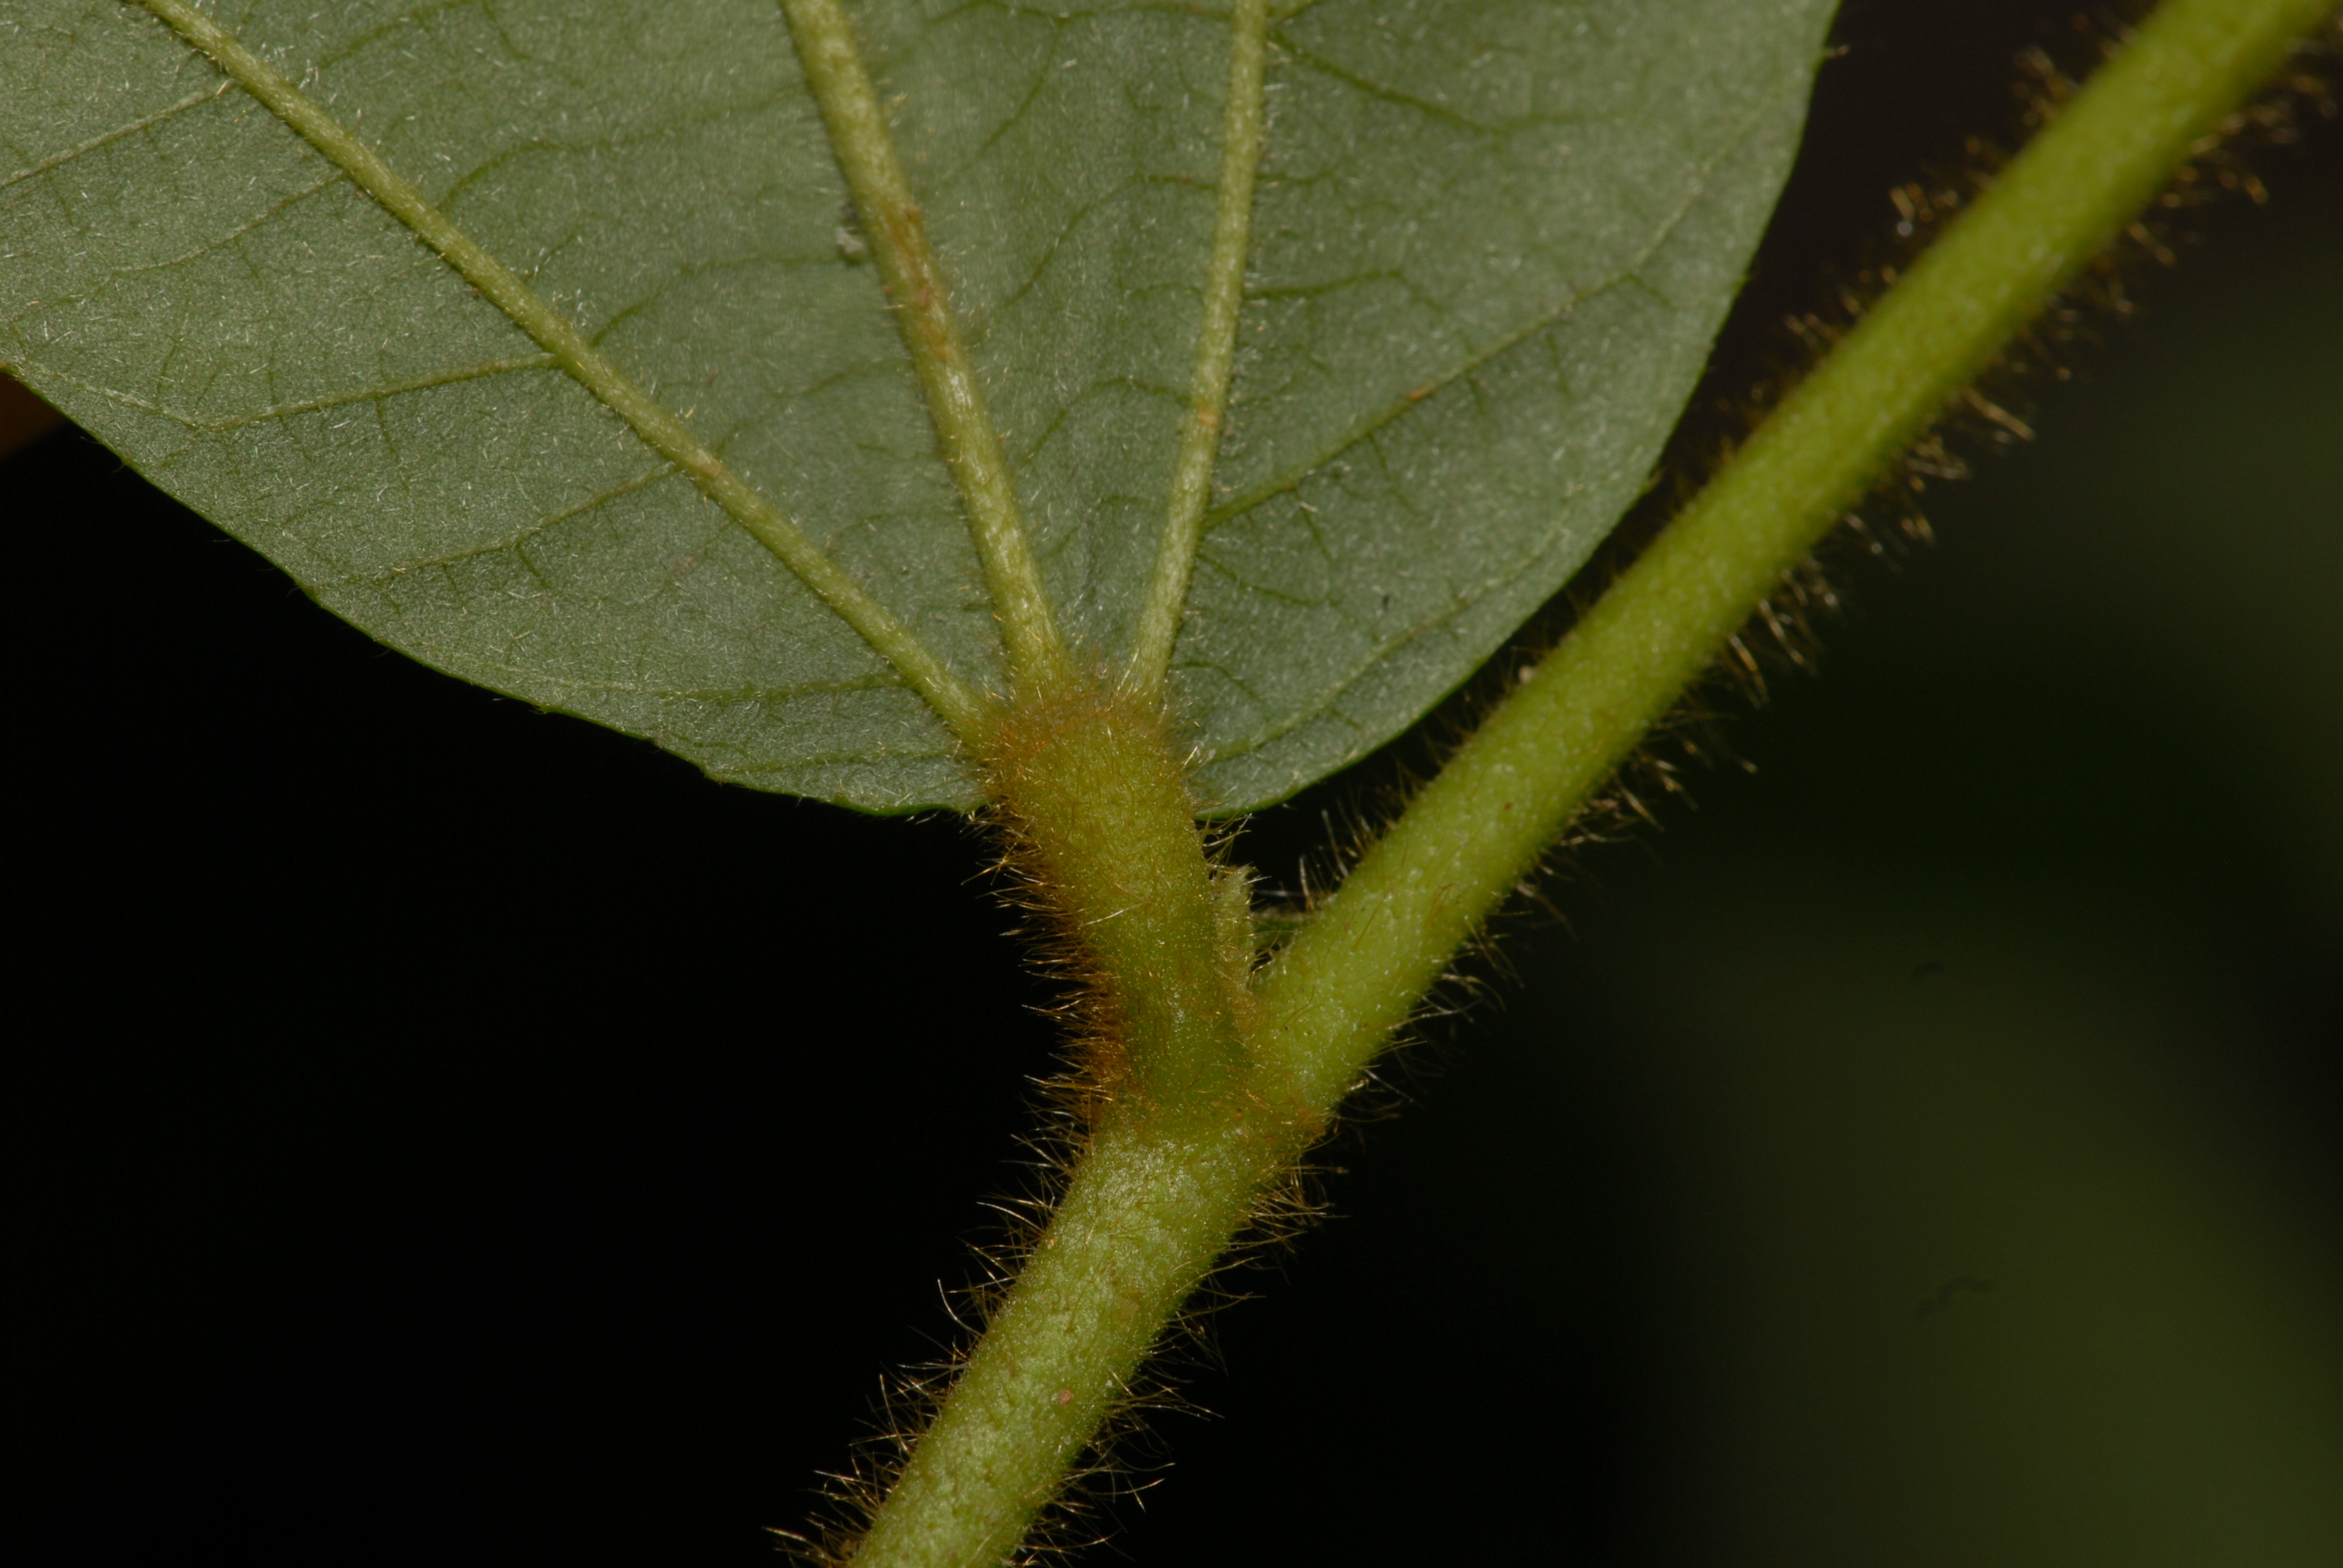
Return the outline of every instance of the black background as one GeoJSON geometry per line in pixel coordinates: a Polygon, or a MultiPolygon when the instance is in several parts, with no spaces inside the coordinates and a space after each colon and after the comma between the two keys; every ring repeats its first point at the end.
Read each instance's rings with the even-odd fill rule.
{"type": "MultiPolygon", "coordinates": [[[[1567,921],[1518,920],[1493,996],[1399,1059],[1383,1119],[1329,1150],[1331,1222],[1236,1283],[1262,1296],[1218,1315],[1186,1384],[1214,1419],[1167,1413],[1142,1453],[1163,1484],[1111,1506],[1117,1551],[1141,1562],[1400,1562],[1508,1553],[1608,1562],[2321,1562],[2339,1503],[2302,1494],[2289,1544],[2238,1541],[2234,1497],[2187,1451],[2122,1447],[2153,1416],[2068,1412],[2048,1460],[2026,1447],[2046,1414],[1959,1430],[1960,1461],[1897,1433],[1954,1418],[1835,1352],[1794,1284],[1896,1217],[1835,1230],[1931,1091],[1891,1075],[1834,1101],[1838,1025],[1841,984],[1957,992],[1995,1039],[2113,1040],[2070,1054],[2035,1118],[2046,1147],[2140,1147],[2101,1173],[2194,1278],[2188,1236],[2245,1234],[2275,1282],[2187,1342],[2278,1343],[2274,1322],[2324,1322],[2270,1375],[2312,1414],[2278,1417],[2240,1392],[2223,1419],[2308,1432],[2313,1477],[2343,1442],[2337,1021],[2343,1017],[2343,133],[2252,155],[2276,197],[2183,214],[2178,268],[2128,267],[2138,324],[2099,309],[2027,403],[2045,437],[1929,503],[1939,547],[1836,573],[1852,609],[1823,633],[1824,678],[1775,678],[1770,712],[1727,722],[1755,773],[1719,769],[1634,843],[1577,854],[1550,891],[1567,921]],[[2101,1508],[2086,1483],[2021,1487],[2106,1437],[2112,1465],[2167,1496],[2101,1508]],[[1777,1422],[1767,1401],[1837,1378],[1852,1391],[1777,1422]],[[1815,1072],[1747,1091],[1749,1051],[1815,1072]],[[1765,1151],[1840,1148],[1794,1183],[1765,1151]],[[2122,1533],[2177,1507],[2207,1532],[2122,1533]]],[[[973,830],[950,820],[882,820],[712,784],[645,744],[451,681],[374,645],[70,429],[0,467],[11,551],[18,1061],[19,1373],[62,1562],[186,1552],[247,1560],[762,1561],[869,1412],[881,1368],[930,1358],[950,1330],[938,1291],[964,1279],[1052,1046],[973,830]]],[[[1868,0],[1845,13],[1800,166],[1704,397],[1733,399],[1795,352],[1775,323],[1892,251],[1888,186],[1965,165],[1964,136],[2018,140],[2017,48],[2088,57],[2066,13],[2037,5],[1868,0]]],[[[1282,879],[1332,813],[1373,812],[1415,740],[1257,821],[1245,853],[1282,879]]],[[[1940,1312],[2019,1312],[2028,1298],[1989,1240],[1912,1263],[1921,1285],[2002,1271],[1940,1312]]],[[[2105,1347],[2138,1325],[2087,1322],[2073,1344],[2105,1347]]]]}

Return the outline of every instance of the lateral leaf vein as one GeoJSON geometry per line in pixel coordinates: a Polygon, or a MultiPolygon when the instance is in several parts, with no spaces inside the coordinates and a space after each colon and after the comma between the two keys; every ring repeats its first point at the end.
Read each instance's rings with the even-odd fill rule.
{"type": "Polygon", "coordinates": [[[890,610],[868,593],[794,522],[728,467],[674,415],[588,342],[573,324],[545,303],[526,282],[427,202],[419,191],[252,50],[186,0],[138,0],[142,5],[199,50],[445,260],[651,447],[690,477],[697,487],[762,544],[906,679],[962,740],[973,744],[987,731],[989,706],[890,610]]]}

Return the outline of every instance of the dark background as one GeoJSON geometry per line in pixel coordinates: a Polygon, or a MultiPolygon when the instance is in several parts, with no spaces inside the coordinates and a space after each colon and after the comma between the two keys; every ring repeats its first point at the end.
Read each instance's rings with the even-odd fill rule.
{"type": "MultiPolygon", "coordinates": [[[[1513,976],[1392,1063],[1386,1110],[1326,1151],[1331,1221],[1259,1270],[1188,1357],[1190,1399],[1136,1455],[1162,1484],[1111,1506],[1117,1552],[1142,1563],[1421,1562],[1491,1555],[1623,1563],[2318,1564],[2343,1551],[2343,126],[2250,156],[2273,195],[2180,214],[2177,267],[2126,264],[2136,322],[2102,305],[2046,372],[2009,388],[2044,436],[1926,499],[1939,544],[1879,566],[1841,551],[1819,680],[1775,674],[1767,712],[1725,721],[1740,754],[1629,843],[1577,852],[1503,948],[1513,976]]],[[[769,1561],[764,1524],[799,1525],[890,1367],[929,1358],[951,1332],[938,1290],[965,1281],[1051,1047],[973,831],[721,789],[644,744],[445,679],[338,624],[266,564],[65,429],[0,466],[14,648],[17,1369],[37,1495],[64,1513],[55,1559],[769,1561]]],[[[1965,136],[2020,140],[2014,53],[2033,42],[2079,65],[2091,45],[2055,7],[1969,0],[1871,0],[1847,7],[1799,169],[1703,400],[1734,402],[1797,351],[1776,323],[1894,252],[1889,186],[1968,165],[1965,136]]],[[[1283,879],[1332,813],[1372,814],[1419,739],[1257,821],[1244,852],[1283,879]]]]}

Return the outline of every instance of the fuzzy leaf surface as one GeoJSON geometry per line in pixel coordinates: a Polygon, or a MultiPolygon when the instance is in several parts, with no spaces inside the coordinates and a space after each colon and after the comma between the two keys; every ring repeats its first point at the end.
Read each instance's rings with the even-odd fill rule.
{"type": "MultiPolygon", "coordinates": [[[[1795,152],[1829,0],[1315,0],[1274,22],[1254,244],[1217,487],[1170,679],[1217,809],[1270,802],[1364,754],[1455,687],[1586,557],[1637,492],[1694,378],[1795,152]]],[[[157,20],[116,0],[21,0],[0,17],[0,360],[164,487],[267,555],[337,614],[447,672],[655,739],[721,778],[881,810],[972,804],[977,788],[942,723],[842,621],[387,212],[157,20]]],[[[793,518],[970,684],[1002,688],[999,636],[950,477],[778,6],[766,0],[556,0],[546,5],[221,3],[209,11],[368,144],[793,518]]],[[[1229,21],[1215,5],[863,3],[851,14],[940,253],[1060,615],[1084,657],[1111,669],[1126,648],[1153,559],[1186,399],[1218,179],[1229,21]]]]}

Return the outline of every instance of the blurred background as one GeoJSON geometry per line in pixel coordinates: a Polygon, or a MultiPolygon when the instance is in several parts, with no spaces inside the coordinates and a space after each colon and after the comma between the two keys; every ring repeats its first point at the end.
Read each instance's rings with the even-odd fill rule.
{"type": "MultiPolygon", "coordinates": [[[[2343,1562],[2343,125],[2248,155],[2270,193],[2178,214],[2170,269],[2135,256],[2055,365],[2010,390],[2042,435],[1926,498],[1936,543],[1879,564],[1840,551],[1817,679],[1776,670],[1764,712],[1720,698],[1735,752],[1626,842],[1576,850],[1507,935],[1477,1000],[1391,1062],[1379,1111],[1324,1151],[1329,1221],[1248,1273],[1184,1357],[1188,1400],[1130,1454],[1145,1491],[1105,1504],[1106,1552],[1142,1563],[1393,1563],[1504,1554],[1614,1563],[2297,1565],[2343,1562]]],[[[885,821],[714,785],[645,744],[459,685],[373,645],[80,435],[5,405],[17,807],[7,846],[16,905],[18,1364],[44,1494],[78,1522],[58,1562],[183,1548],[263,1562],[475,1555],[592,1562],[762,1562],[870,1412],[881,1369],[934,1358],[992,1195],[1025,1185],[1015,1141],[1052,1044],[973,832],[950,820],[885,821]]],[[[1778,323],[1894,252],[1889,187],[1971,166],[1965,138],[2020,139],[2017,51],[2033,45],[2079,68],[2093,45],[2064,9],[1997,0],[1863,0],[1845,8],[1800,166],[1694,417],[1716,424],[1797,351],[1778,323]]],[[[1253,822],[1242,851],[1277,880],[1341,818],[1374,815],[1423,736],[1253,822]]]]}

